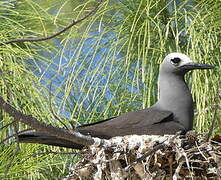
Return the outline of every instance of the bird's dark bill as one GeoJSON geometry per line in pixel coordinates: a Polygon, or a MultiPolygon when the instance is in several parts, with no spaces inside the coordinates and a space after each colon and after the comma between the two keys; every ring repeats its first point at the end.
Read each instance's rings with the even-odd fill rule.
{"type": "Polygon", "coordinates": [[[213,69],[216,67],[211,65],[206,64],[202,64],[193,62],[188,62],[190,63],[187,63],[180,67],[180,68],[188,70],[199,69],[213,69]]]}

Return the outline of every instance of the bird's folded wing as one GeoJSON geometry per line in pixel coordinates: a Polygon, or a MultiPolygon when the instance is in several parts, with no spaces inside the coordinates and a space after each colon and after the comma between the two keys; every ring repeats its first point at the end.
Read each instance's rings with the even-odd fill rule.
{"type": "MultiPolygon", "coordinates": [[[[131,135],[135,134],[140,135],[155,135],[174,134],[178,131],[183,131],[185,130],[181,124],[173,120],[173,113],[169,111],[161,111],[148,108],[150,109],[146,109],[133,112],[129,112],[117,117],[107,119],[103,121],[93,123],[77,127],[76,130],[85,135],[89,135],[95,137],[103,138],[108,139],[112,137],[119,136],[131,135]]],[[[33,131],[27,131],[29,132],[20,133],[18,136],[19,142],[47,144],[48,145],[52,145],[77,149],[81,149],[83,146],[74,143],[63,139],[58,138],[54,136],[49,136],[45,134],[33,131]]]]}
{"type": "Polygon", "coordinates": [[[184,131],[184,127],[173,119],[173,113],[169,111],[163,111],[149,108],[147,109],[141,110],[133,112],[129,112],[117,117],[98,122],[81,126],[77,128],[78,131],[84,134],[90,135],[94,137],[107,138],[107,139],[116,136],[120,136],[136,134],[141,135],[145,134],[150,135],[156,135],[173,134],[178,131],[184,131]]]}

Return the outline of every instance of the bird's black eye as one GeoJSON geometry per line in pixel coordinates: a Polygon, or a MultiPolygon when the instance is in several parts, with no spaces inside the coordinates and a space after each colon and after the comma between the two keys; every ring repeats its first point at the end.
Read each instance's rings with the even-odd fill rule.
{"type": "Polygon", "coordinates": [[[171,58],[171,63],[175,65],[178,65],[180,63],[181,59],[177,57],[172,59],[171,58]]]}

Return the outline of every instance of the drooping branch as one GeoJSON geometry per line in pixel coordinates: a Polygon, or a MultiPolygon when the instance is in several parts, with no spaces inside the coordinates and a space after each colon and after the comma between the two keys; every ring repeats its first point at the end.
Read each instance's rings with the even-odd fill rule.
{"type": "Polygon", "coordinates": [[[81,22],[89,17],[95,13],[100,5],[105,0],[99,0],[99,2],[97,4],[91,11],[81,18],[77,20],[73,20],[73,22],[65,27],[61,30],[51,35],[44,37],[34,38],[30,38],[14,39],[10,40],[0,43],[0,47],[1,46],[8,44],[22,42],[30,42],[43,41],[51,39],[57,36],[58,36],[66,31],[75,25],[81,22]]]}
{"type": "Polygon", "coordinates": [[[91,138],[93,137],[83,135],[76,131],[68,131],[68,130],[56,127],[40,121],[30,115],[26,115],[16,109],[8,103],[0,96],[0,108],[2,109],[15,119],[17,121],[19,121],[27,125],[28,125],[37,131],[52,136],[70,141],[74,143],[87,146],[91,145],[95,143],[95,140],[100,140],[97,138],[91,138]]]}

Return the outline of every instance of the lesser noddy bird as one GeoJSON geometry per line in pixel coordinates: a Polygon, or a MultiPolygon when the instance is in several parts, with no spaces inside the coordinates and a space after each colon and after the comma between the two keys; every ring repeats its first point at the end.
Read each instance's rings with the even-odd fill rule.
{"type": "MultiPolygon", "coordinates": [[[[194,112],[192,95],[184,79],[184,76],[188,71],[196,69],[212,69],[214,66],[192,62],[188,56],[180,53],[170,53],[165,58],[160,66],[159,75],[159,99],[155,104],[148,108],[132,112],[128,112],[116,117],[111,118],[98,122],[77,127],[76,130],[85,135],[107,139],[117,136],[122,136],[135,134],[140,135],[157,135],[174,134],[179,131],[186,132],[192,129],[194,112]]],[[[45,135],[39,132],[30,131],[19,134],[18,138],[20,142],[29,143],[38,143],[78,149],[84,147],[69,141],[52,136],[45,135]]]]}

